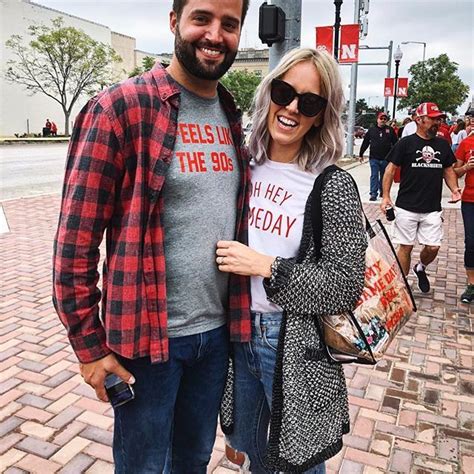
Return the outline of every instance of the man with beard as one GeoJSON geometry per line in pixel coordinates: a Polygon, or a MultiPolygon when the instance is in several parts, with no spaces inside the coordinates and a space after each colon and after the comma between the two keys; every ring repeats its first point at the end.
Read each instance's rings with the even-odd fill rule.
{"type": "Polygon", "coordinates": [[[418,106],[416,119],[417,129],[416,133],[401,139],[392,149],[387,158],[388,164],[383,181],[383,199],[380,207],[384,213],[388,207],[394,207],[389,194],[395,173],[399,167],[401,175],[399,192],[397,196],[395,212],[396,217],[393,227],[393,242],[399,244],[398,255],[403,271],[408,274],[410,267],[411,255],[416,239],[423,247],[420,256],[420,261],[412,268],[418,280],[418,287],[424,293],[430,292],[430,283],[426,274],[426,268],[437,256],[443,236],[441,201],[443,178],[452,193],[451,202],[457,202],[461,196],[453,166],[456,160],[447,141],[436,136],[442,119],[444,115],[434,103],[423,103],[418,106]]]}
{"type": "Polygon", "coordinates": [[[227,371],[229,338],[237,342],[250,340],[249,295],[245,278],[219,272],[214,257],[217,241],[237,239],[246,243],[248,159],[244,150],[240,118],[231,95],[217,82],[234,61],[249,0],[174,0],[169,25],[175,36],[175,52],[167,70],[158,65],[151,71],[106,89],[88,103],[77,117],[69,149],[60,217],[54,248],[54,303],[78,359],[83,380],[94,388],[98,399],[113,402],[115,417],[113,453],[117,473],[146,472],[205,473],[215,439],[217,416],[227,371]],[[107,229],[102,294],[98,288],[99,246],[107,229]],[[114,374],[120,383],[109,390],[114,374]]]}

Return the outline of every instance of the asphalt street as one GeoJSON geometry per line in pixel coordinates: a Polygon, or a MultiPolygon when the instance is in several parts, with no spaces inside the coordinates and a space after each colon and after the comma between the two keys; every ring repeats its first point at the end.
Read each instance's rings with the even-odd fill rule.
{"type": "Polygon", "coordinates": [[[60,193],[64,174],[65,160],[68,144],[64,143],[56,144],[24,144],[0,146],[0,201],[8,200],[23,197],[31,197],[46,194],[53,194],[60,193]]]}

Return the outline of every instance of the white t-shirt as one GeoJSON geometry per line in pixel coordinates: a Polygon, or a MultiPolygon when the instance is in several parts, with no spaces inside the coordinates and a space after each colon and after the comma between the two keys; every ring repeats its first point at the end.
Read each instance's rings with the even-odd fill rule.
{"type": "MultiPolygon", "coordinates": [[[[298,251],[302,234],[304,214],[306,203],[314,184],[315,179],[319,173],[318,168],[311,172],[301,170],[296,163],[282,163],[266,160],[263,164],[253,166],[251,173],[251,186],[249,221],[249,246],[256,251],[267,255],[288,258],[295,257],[298,251]]],[[[272,312],[281,311],[281,308],[268,300],[263,285],[263,277],[251,277],[251,310],[258,312],[272,312]]]]}
{"type": "Polygon", "coordinates": [[[413,134],[416,133],[417,127],[416,121],[410,121],[412,122],[407,123],[404,128],[402,134],[402,138],[413,134]]]}
{"type": "Polygon", "coordinates": [[[453,135],[457,138],[454,140],[452,138],[452,144],[456,144],[458,145],[467,137],[467,133],[465,129],[463,130],[462,130],[455,135],[456,134],[452,133],[452,137],[453,135]]]}

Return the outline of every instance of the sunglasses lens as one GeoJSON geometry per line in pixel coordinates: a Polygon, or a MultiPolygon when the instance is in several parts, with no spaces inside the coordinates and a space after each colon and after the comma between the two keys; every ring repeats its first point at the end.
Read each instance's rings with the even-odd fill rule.
{"type": "Polygon", "coordinates": [[[299,101],[299,106],[300,112],[304,115],[311,117],[316,116],[324,107],[326,101],[321,97],[315,94],[307,93],[302,96],[299,101]]]}
{"type": "Polygon", "coordinates": [[[278,105],[285,106],[291,103],[295,96],[294,89],[288,84],[282,81],[277,80],[273,80],[271,87],[271,100],[278,105]]]}

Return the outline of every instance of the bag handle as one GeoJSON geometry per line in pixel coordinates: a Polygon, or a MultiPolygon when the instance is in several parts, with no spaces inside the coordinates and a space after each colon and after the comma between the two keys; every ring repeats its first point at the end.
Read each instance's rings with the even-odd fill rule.
{"type": "Polygon", "coordinates": [[[324,182],[326,177],[339,170],[340,171],[348,174],[353,182],[358,195],[361,208],[365,221],[365,228],[367,233],[371,236],[375,235],[375,234],[363,208],[361,199],[357,184],[351,175],[335,165],[330,165],[323,170],[322,172],[315,180],[311,196],[312,196],[311,216],[316,259],[319,260],[321,257],[322,223],[322,211],[321,196],[324,182]]]}

